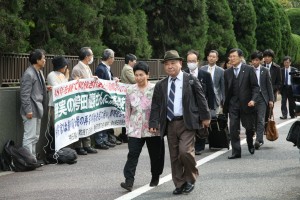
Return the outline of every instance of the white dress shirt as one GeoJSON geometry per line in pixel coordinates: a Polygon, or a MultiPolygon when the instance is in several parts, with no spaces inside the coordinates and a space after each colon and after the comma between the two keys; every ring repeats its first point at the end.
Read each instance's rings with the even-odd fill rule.
{"type": "MultiPolygon", "coordinates": [[[[175,89],[174,106],[174,116],[183,116],[182,98],[182,94],[183,80],[183,73],[181,70],[180,72],[177,76],[175,83],[175,89]]],[[[169,94],[171,86],[172,81],[171,78],[173,78],[169,76],[168,81],[168,94],[169,94]]]]}

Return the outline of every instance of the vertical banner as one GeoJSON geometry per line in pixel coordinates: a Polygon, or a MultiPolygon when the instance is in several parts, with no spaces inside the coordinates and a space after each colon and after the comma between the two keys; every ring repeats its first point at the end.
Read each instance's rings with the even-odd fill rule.
{"type": "Polygon", "coordinates": [[[124,127],[125,125],[125,102],[127,86],[126,84],[118,83],[114,81],[109,81],[100,79],[96,80],[92,78],[90,79],[83,79],[75,80],[53,87],[54,114],[55,140],[55,150],[57,151],[66,146],[79,140],[80,138],[89,136],[99,131],[111,128],[124,127]]]}

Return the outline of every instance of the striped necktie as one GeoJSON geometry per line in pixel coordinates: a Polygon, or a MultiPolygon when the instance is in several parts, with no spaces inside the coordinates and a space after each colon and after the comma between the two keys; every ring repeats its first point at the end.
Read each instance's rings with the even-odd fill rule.
{"type": "Polygon", "coordinates": [[[174,117],[174,107],[175,91],[175,84],[176,78],[171,78],[172,83],[171,84],[170,90],[168,98],[167,109],[167,119],[171,122],[174,117]]]}

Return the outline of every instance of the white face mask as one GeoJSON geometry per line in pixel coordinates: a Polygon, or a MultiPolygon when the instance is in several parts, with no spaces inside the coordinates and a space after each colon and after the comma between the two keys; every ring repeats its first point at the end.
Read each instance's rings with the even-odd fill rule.
{"type": "Polygon", "coordinates": [[[92,64],[93,62],[93,56],[90,61],[89,60],[88,64],[92,64]]]}
{"type": "Polygon", "coordinates": [[[193,71],[194,70],[198,67],[197,63],[187,63],[188,68],[193,71]]]}

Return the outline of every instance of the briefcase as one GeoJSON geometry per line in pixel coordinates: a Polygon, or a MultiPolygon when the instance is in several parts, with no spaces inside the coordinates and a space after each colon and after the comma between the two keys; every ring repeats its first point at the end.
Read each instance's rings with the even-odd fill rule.
{"type": "Polygon", "coordinates": [[[209,134],[208,137],[209,148],[225,148],[229,149],[229,144],[230,140],[229,137],[229,132],[227,123],[227,119],[226,115],[222,114],[218,114],[216,118],[212,118],[211,121],[210,125],[208,129],[209,134]]]}

